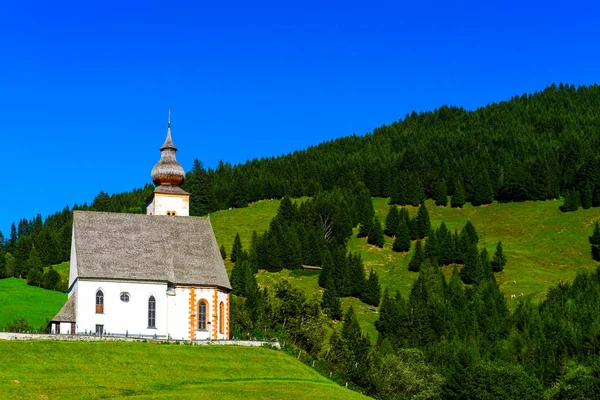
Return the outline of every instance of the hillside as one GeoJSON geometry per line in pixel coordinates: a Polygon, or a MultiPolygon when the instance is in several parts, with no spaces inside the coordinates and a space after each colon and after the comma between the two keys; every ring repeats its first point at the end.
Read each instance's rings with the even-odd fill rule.
{"type": "MultiPolygon", "coordinates": [[[[558,208],[561,200],[511,203],[496,203],[486,206],[474,207],[469,204],[462,208],[438,207],[431,201],[426,201],[432,224],[436,228],[443,220],[450,230],[461,229],[468,219],[473,223],[481,237],[480,245],[485,246],[491,254],[498,241],[502,241],[509,262],[504,271],[495,275],[506,296],[523,294],[538,300],[543,299],[551,286],[561,281],[571,281],[579,270],[596,268],[597,263],[591,259],[587,236],[591,234],[594,222],[600,220],[600,211],[594,208],[570,213],[561,213],[558,208]]],[[[373,268],[378,272],[382,286],[393,291],[398,290],[407,297],[411,286],[419,274],[408,271],[407,266],[414,248],[407,254],[391,252],[392,239],[387,238],[383,250],[369,245],[364,238],[357,239],[355,234],[350,240],[348,249],[362,254],[366,269],[373,268]]],[[[249,247],[252,230],[262,231],[267,229],[271,218],[275,216],[280,201],[274,200],[255,203],[246,208],[221,211],[211,214],[211,221],[219,244],[224,244],[229,254],[236,231],[239,232],[244,248],[249,247]]],[[[277,273],[259,272],[256,278],[260,284],[270,286],[283,277],[290,279],[293,285],[308,293],[322,290],[317,283],[318,273],[283,270],[277,273]]],[[[347,298],[343,300],[345,308],[352,304],[357,310],[361,324],[373,340],[376,336],[374,323],[378,315],[374,309],[355,299],[347,298]]],[[[383,222],[389,210],[388,199],[373,198],[376,213],[383,222]]],[[[416,214],[417,207],[409,207],[412,216],[416,214]]],[[[510,299],[509,306],[514,306],[519,299],[510,299]]],[[[449,276],[451,269],[447,267],[444,272],[449,276]]]]}
{"type": "Polygon", "coordinates": [[[337,385],[295,359],[282,352],[268,349],[227,346],[193,346],[138,343],[5,341],[0,343],[3,365],[0,371],[0,391],[5,398],[97,398],[135,396],[141,398],[208,398],[231,399],[280,399],[284,398],[307,399],[360,399],[366,397],[337,385]]]}
{"type": "Polygon", "coordinates": [[[27,320],[29,325],[36,329],[45,324],[47,319],[54,317],[67,299],[67,294],[29,286],[22,280],[17,278],[0,279],[0,328],[16,318],[23,317],[27,320]]]}

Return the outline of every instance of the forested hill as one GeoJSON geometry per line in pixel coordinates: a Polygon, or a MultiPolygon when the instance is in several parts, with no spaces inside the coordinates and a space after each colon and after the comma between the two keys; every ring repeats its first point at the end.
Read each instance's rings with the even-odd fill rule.
{"type": "MultiPolygon", "coordinates": [[[[530,95],[516,96],[510,100],[471,111],[461,108],[444,106],[431,112],[413,113],[398,121],[375,129],[372,134],[341,138],[283,156],[252,160],[237,166],[221,162],[217,168],[206,171],[197,161],[185,179],[184,188],[191,193],[191,214],[198,215],[229,207],[242,207],[253,201],[268,198],[281,198],[285,194],[292,196],[311,196],[322,190],[364,182],[373,196],[391,197],[393,202],[399,204],[418,204],[425,197],[435,197],[442,193],[476,204],[485,204],[493,200],[514,201],[555,198],[568,192],[581,193],[581,202],[596,205],[600,203],[600,86],[578,87],[560,84],[530,95]]],[[[32,245],[36,244],[44,264],[58,262],[68,257],[70,244],[70,210],[66,209],[42,221],[40,216],[30,221],[24,219],[14,225],[6,241],[0,236],[0,252],[10,252],[15,259],[12,274],[30,255],[32,245]]],[[[131,192],[110,196],[101,192],[90,206],[85,205],[79,208],[121,212],[143,212],[151,186],[131,192]]],[[[0,257],[0,272],[9,273],[4,266],[6,257],[0,257]]]]}
{"type": "Polygon", "coordinates": [[[458,182],[462,183],[467,201],[486,202],[487,198],[477,199],[478,190],[490,192],[494,198],[507,201],[555,198],[566,189],[584,189],[588,181],[594,190],[600,187],[600,165],[598,161],[600,138],[600,90],[598,86],[576,88],[562,85],[550,87],[539,93],[519,97],[470,112],[460,108],[444,106],[432,112],[407,115],[404,119],[375,129],[372,134],[342,138],[282,157],[250,161],[234,168],[221,164],[212,175],[214,202],[234,206],[263,198],[281,197],[284,193],[292,196],[311,195],[322,189],[330,189],[334,186],[346,186],[347,182],[364,181],[373,196],[389,197],[400,186],[403,176],[421,182],[426,197],[434,197],[437,182],[445,179],[449,196],[453,194],[458,182]]]}

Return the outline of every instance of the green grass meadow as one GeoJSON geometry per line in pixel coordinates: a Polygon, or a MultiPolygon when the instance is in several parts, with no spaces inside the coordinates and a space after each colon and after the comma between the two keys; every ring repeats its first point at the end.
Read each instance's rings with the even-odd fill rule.
{"type": "Polygon", "coordinates": [[[117,398],[134,396],[138,398],[223,399],[361,399],[366,397],[337,385],[287,354],[272,349],[231,346],[196,346],[169,344],[108,342],[2,341],[0,345],[3,366],[0,370],[0,398],[48,399],[69,398],[117,398]]]}
{"type": "Polygon", "coordinates": [[[37,287],[28,286],[25,281],[17,278],[0,279],[0,327],[4,326],[8,323],[19,317],[25,318],[29,324],[36,329],[47,322],[45,321],[55,316],[66,301],[67,295],[64,293],[48,290],[37,287]]]}
{"type": "MultiPolygon", "coordinates": [[[[443,220],[451,231],[460,230],[469,219],[473,223],[480,237],[480,247],[485,245],[491,257],[498,241],[502,241],[508,262],[504,271],[495,275],[512,308],[521,293],[539,300],[544,298],[549,287],[561,281],[571,281],[579,270],[594,269],[599,265],[591,259],[588,237],[592,232],[594,222],[600,220],[600,208],[595,208],[567,213],[563,213],[559,210],[562,200],[513,203],[495,203],[485,206],[474,207],[469,204],[462,208],[438,207],[430,200],[426,202],[433,227],[437,228],[443,220]],[[510,299],[513,294],[518,297],[510,299]]],[[[378,273],[382,287],[392,291],[399,290],[404,296],[408,296],[412,283],[417,279],[417,274],[406,269],[413,252],[404,254],[391,252],[393,239],[387,238],[383,249],[368,245],[365,238],[358,239],[355,234],[348,242],[348,250],[362,254],[367,272],[372,268],[378,273]]],[[[253,229],[259,232],[268,229],[269,221],[277,212],[279,201],[262,201],[244,209],[217,212],[211,215],[211,221],[219,244],[223,243],[229,253],[236,232],[240,233],[244,248],[248,248],[253,229]]],[[[288,279],[297,287],[309,294],[321,291],[317,282],[317,273],[300,273],[284,270],[278,273],[260,271],[257,278],[260,285],[270,286],[280,279],[288,279]]],[[[377,317],[377,310],[355,299],[348,298],[343,300],[344,307],[355,306],[362,326],[372,339],[377,335],[373,324],[377,317]]],[[[377,215],[383,224],[389,209],[388,198],[373,198],[373,204],[377,215]]],[[[416,215],[418,207],[409,207],[411,217],[416,215]]],[[[450,276],[453,267],[444,267],[445,275],[450,276]]]]}

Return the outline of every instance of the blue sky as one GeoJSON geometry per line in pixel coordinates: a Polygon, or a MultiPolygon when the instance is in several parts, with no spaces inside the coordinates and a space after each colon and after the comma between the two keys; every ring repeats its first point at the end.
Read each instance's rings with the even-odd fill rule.
{"type": "Polygon", "coordinates": [[[3,3],[3,21],[0,27],[2,58],[0,65],[0,116],[3,148],[0,164],[4,180],[0,194],[0,230],[7,236],[11,222],[41,214],[45,216],[74,203],[90,202],[101,189],[110,193],[130,190],[150,181],[150,170],[157,160],[166,131],[167,107],[172,107],[173,137],[180,161],[187,171],[196,157],[208,167],[215,167],[220,159],[237,164],[256,157],[279,155],[351,133],[363,134],[384,123],[389,123],[414,110],[427,111],[448,103],[472,109],[519,94],[534,92],[556,81],[585,86],[597,82],[600,69],[600,25],[597,21],[598,7],[592,2],[399,2],[192,2],[173,5],[168,2],[56,2],[22,2],[3,3]]]}

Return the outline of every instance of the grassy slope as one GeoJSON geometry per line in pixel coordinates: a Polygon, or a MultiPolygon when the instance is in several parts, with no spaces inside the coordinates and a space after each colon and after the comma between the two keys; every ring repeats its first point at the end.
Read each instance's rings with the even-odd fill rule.
{"type": "MultiPolygon", "coordinates": [[[[486,246],[491,256],[498,241],[502,241],[508,263],[505,271],[495,275],[506,295],[521,294],[539,299],[544,297],[547,289],[561,280],[572,280],[578,270],[594,268],[598,265],[590,258],[590,247],[586,237],[592,232],[594,222],[600,219],[600,209],[579,210],[573,213],[561,213],[558,208],[562,201],[548,201],[501,204],[497,202],[487,206],[475,207],[468,205],[461,209],[454,209],[447,207],[436,207],[432,201],[426,202],[433,226],[437,227],[443,220],[451,231],[460,230],[467,220],[472,221],[480,236],[480,246],[486,246]]],[[[373,268],[378,273],[382,286],[394,291],[399,289],[405,297],[418,274],[406,270],[412,253],[400,254],[391,251],[392,239],[387,238],[384,250],[368,245],[365,239],[357,239],[354,235],[349,242],[349,250],[361,253],[367,269],[373,268]]],[[[249,246],[252,230],[263,231],[267,229],[269,220],[276,214],[279,201],[266,201],[253,204],[250,208],[213,213],[211,220],[219,243],[225,243],[228,253],[237,230],[240,234],[244,247],[249,246]]],[[[258,281],[264,285],[270,285],[283,277],[289,278],[293,284],[310,294],[319,291],[316,274],[305,273],[301,274],[284,271],[277,273],[259,272],[258,281]]],[[[377,335],[373,323],[377,318],[377,311],[355,299],[343,299],[344,306],[355,305],[362,326],[373,339],[377,335]]],[[[387,199],[373,198],[374,207],[382,223],[388,212],[387,199]]],[[[418,208],[410,207],[411,216],[415,216],[418,208]]],[[[444,269],[447,275],[451,275],[451,267],[444,269]]]]}
{"type": "Polygon", "coordinates": [[[46,318],[52,318],[60,309],[66,300],[67,294],[43,289],[36,287],[28,286],[24,281],[16,278],[0,279],[0,327],[13,320],[18,317],[24,317],[32,327],[37,328],[46,323],[46,318]]]}
{"type": "MultiPolygon", "coordinates": [[[[63,280],[68,282],[69,278],[69,270],[70,264],[68,261],[60,264],[54,265],[53,264],[53,269],[58,272],[63,280]]],[[[44,272],[48,271],[49,267],[44,267],[44,272]]]]}
{"type": "Polygon", "coordinates": [[[200,346],[164,345],[144,343],[6,341],[0,343],[0,350],[4,368],[0,368],[0,393],[6,398],[99,398],[134,395],[143,398],[162,398],[277,399],[292,397],[296,399],[358,399],[366,397],[339,386],[323,377],[310,368],[282,352],[268,349],[227,346],[200,346]]]}

